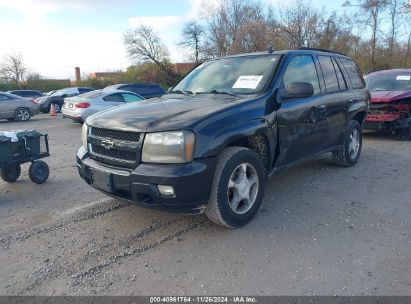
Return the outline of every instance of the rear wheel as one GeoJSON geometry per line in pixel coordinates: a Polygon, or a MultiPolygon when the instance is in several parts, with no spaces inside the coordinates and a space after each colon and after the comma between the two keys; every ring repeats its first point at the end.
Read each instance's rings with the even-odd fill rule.
{"type": "Polygon", "coordinates": [[[246,224],[254,217],[261,205],[265,186],[265,170],[262,162],[258,154],[249,149],[240,147],[229,147],[223,151],[219,159],[216,170],[210,199],[205,212],[209,219],[219,225],[231,228],[238,228],[246,224]]]}
{"type": "Polygon", "coordinates": [[[53,105],[56,113],[60,113],[61,112],[61,108],[60,104],[55,103],[51,104],[53,105]]]}
{"type": "Polygon", "coordinates": [[[362,130],[361,126],[358,121],[354,120],[349,124],[344,137],[344,146],[341,150],[333,152],[333,158],[336,163],[337,164],[344,167],[350,167],[356,164],[359,158],[361,153],[362,143],[362,130]]]}
{"type": "Polygon", "coordinates": [[[29,171],[29,176],[32,182],[39,184],[46,182],[49,176],[49,167],[46,162],[39,160],[41,161],[36,161],[30,166],[29,171]]]}
{"type": "Polygon", "coordinates": [[[0,170],[0,175],[2,179],[6,182],[11,183],[15,182],[19,177],[21,173],[21,166],[17,164],[18,165],[10,165],[0,170]]]}
{"type": "Polygon", "coordinates": [[[15,120],[20,121],[27,121],[29,120],[31,116],[31,111],[26,108],[20,108],[16,110],[15,115],[15,120]]]}

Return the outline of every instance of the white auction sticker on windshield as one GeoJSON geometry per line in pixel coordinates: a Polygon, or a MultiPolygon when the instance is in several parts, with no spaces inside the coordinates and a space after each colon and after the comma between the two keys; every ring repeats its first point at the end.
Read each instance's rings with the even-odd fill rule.
{"type": "Polygon", "coordinates": [[[251,75],[247,75],[249,76],[240,76],[237,80],[233,86],[233,88],[242,89],[256,89],[263,77],[264,76],[251,75]]]}
{"type": "Polygon", "coordinates": [[[411,79],[411,75],[398,75],[396,79],[397,80],[410,81],[411,79]]]}

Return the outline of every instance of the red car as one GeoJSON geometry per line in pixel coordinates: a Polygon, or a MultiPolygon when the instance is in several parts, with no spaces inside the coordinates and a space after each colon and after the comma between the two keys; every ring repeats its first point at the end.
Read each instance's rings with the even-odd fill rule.
{"type": "Polygon", "coordinates": [[[399,135],[404,139],[411,139],[411,69],[393,69],[373,72],[364,76],[368,89],[371,94],[371,101],[369,107],[369,112],[365,121],[364,128],[370,130],[385,130],[390,131],[399,135]]]}

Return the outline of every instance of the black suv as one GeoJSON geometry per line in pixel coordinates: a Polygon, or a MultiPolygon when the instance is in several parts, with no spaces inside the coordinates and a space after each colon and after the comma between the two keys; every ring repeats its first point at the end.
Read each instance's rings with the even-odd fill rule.
{"type": "Polygon", "coordinates": [[[48,113],[50,111],[51,105],[54,105],[56,112],[61,112],[62,107],[64,103],[64,98],[71,97],[86,93],[94,90],[93,88],[85,87],[68,87],[70,88],[65,88],[57,91],[50,95],[45,96],[37,99],[36,101],[40,106],[40,111],[44,113],[48,113]]]}
{"type": "Polygon", "coordinates": [[[117,84],[106,87],[105,89],[109,89],[122,90],[129,91],[138,94],[142,96],[146,99],[160,97],[165,94],[165,92],[163,88],[158,84],[154,83],[131,83],[127,84],[117,84]]]}
{"type": "Polygon", "coordinates": [[[326,152],[331,152],[337,164],[346,167],[356,164],[360,156],[362,144],[362,124],[366,115],[369,97],[362,78],[354,61],[344,55],[324,51],[306,49],[300,50],[245,54],[205,62],[190,73],[166,95],[161,98],[118,107],[97,114],[89,118],[83,126],[83,145],[77,153],[77,162],[80,175],[87,183],[113,197],[149,207],[188,213],[205,213],[215,223],[229,227],[240,227],[250,221],[260,207],[267,178],[279,170],[326,152]]]}

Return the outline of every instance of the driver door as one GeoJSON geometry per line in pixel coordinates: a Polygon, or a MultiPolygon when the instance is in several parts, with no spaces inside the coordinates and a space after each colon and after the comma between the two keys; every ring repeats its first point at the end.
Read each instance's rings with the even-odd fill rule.
{"type": "Polygon", "coordinates": [[[281,151],[277,162],[277,166],[283,166],[316,154],[325,149],[327,145],[327,134],[328,130],[327,109],[324,97],[321,93],[321,89],[319,78],[318,67],[314,57],[308,54],[306,55],[295,55],[289,59],[283,75],[279,91],[279,99],[280,107],[277,111],[277,115],[278,133],[281,151]],[[283,99],[285,89],[289,84],[295,82],[303,82],[312,84],[314,91],[313,96],[305,98],[299,98],[283,99]]]}

